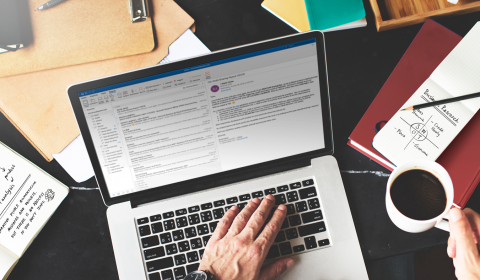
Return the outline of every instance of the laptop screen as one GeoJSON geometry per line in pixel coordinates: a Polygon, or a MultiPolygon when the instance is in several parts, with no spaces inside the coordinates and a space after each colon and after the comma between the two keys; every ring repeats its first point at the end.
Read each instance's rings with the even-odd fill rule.
{"type": "Polygon", "coordinates": [[[215,61],[208,63],[78,93],[87,124],[110,196],[114,197],[265,162],[325,148],[325,144],[320,93],[316,39],[302,41],[215,61]]]}

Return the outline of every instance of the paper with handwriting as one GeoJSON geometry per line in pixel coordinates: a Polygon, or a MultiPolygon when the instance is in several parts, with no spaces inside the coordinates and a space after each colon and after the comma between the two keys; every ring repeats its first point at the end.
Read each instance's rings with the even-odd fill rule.
{"type": "MultiPolygon", "coordinates": [[[[477,98],[410,111],[398,111],[388,122],[375,137],[373,143],[374,148],[397,166],[409,160],[420,159],[436,160],[480,108],[480,98],[477,98]]],[[[480,23],[477,23],[464,38],[402,107],[403,108],[434,101],[455,97],[480,91],[480,54],[479,50],[480,44],[480,23]]]]}
{"type": "Polygon", "coordinates": [[[0,244],[11,252],[20,257],[34,238],[68,193],[68,188],[58,181],[4,145],[0,143],[0,244]]]}

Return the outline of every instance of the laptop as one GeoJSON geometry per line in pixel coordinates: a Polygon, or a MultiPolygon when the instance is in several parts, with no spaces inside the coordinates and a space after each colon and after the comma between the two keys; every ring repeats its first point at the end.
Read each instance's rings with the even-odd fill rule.
{"type": "Polygon", "coordinates": [[[324,40],[322,32],[312,31],[224,50],[172,63],[150,67],[73,85],[68,88],[68,95],[96,175],[96,179],[104,202],[108,206],[107,217],[118,271],[120,279],[141,279],[158,280],[183,279],[188,273],[197,269],[204,253],[204,249],[218,222],[229,208],[236,204],[242,210],[249,200],[273,194],[277,205],[286,204],[288,214],[267,256],[266,263],[289,255],[296,260],[295,266],[283,275],[281,279],[368,279],[363,259],[338,166],[333,154],[333,141],[324,40]]]}

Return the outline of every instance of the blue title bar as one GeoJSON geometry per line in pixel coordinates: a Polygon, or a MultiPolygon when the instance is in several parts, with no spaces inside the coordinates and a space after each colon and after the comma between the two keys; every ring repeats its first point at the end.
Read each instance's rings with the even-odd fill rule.
{"type": "Polygon", "coordinates": [[[231,62],[262,55],[287,49],[304,45],[315,43],[317,41],[314,39],[310,39],[302,41],[281,46],[264,50],[242,55],[230,58],[224,59],[209,63],[186,68],[164,73],[143,78],[121,83],[116,84],[92,90],[81,92],[77,94],[81,97],[97,93],[132,85],[175,75],[198,70],[201,69],[231,62]]]}

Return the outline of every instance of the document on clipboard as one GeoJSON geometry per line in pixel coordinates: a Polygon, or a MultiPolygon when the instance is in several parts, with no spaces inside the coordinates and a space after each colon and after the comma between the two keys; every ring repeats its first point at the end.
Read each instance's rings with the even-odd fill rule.
{"type": "MultiPolygon", "coordinates": [[[[480,107],[480,99],[477,98],[410,111],[398,111],[387,123],[374,138],[372,145],[380,153],[397,166],[406,161],[416,159],[425,159],[435,161],[478,111],[480,107]]],[[[464,38],[442,62],[431,75],[417,90],[412,96],[401,108],[405,108],[414,105],[455,97],[480,91],[480,54],[477,49],[480,44],[480,23],[477,23],[464,38]]]]}

